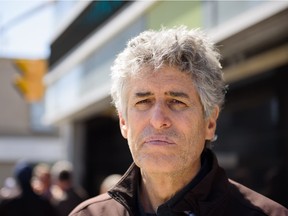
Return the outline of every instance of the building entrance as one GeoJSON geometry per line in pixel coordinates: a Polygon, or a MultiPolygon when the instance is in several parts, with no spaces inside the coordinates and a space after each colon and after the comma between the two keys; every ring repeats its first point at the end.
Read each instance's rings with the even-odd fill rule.
{"type": "Polygon", "coordinates": [[[128,168],[132,161],[130,153],[127,142],[122,136],[120,130],[118,121],[115,118],[103,116],[98,116],[88,120],[84,124],[85,137],[84,158],[84,187],[88,192],[90,196],[94,196],[99,194],[99,189],[100,185],[104,178],[111,174],[123,174],[128,168]]]}

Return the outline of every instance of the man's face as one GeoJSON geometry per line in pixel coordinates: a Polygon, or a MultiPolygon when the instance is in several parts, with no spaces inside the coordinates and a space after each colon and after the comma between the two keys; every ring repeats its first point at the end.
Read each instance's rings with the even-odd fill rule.
{"type": "Polygon", "coordinates": [[[204,112],[197,92],[189,75],[182,73],[176,69],[171,67],[164,67],[156,72],[144,71],[140,77],[130,79],[127,89],[127,104],[125,117],[120,114],[120,124],[122,135],[127,139],[132,156],[135,162],[142,170],[155,173],[175,173],[194,168],[200,168],[200,156],[203,150],[206,140],[212,139],[214,135],[219,109],[216,107],[210,118],[204,118],[204,112]]]}

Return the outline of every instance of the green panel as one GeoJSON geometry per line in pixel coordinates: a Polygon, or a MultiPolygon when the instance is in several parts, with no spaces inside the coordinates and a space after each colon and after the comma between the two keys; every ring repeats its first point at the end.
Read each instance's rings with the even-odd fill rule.
{"type": "Polygon", "coordinates": [[[160,1],[146,14],[147,18],[147,29],[159,29],[161,26],[170,27],[181,25],[186,25],[189,27],[203,27],[202,20],[202,13],[201,15],[202,8],[201,1],[160,1]]]}

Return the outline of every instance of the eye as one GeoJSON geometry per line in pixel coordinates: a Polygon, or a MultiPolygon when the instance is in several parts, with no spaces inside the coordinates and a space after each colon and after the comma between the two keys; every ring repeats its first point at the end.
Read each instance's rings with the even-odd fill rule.
{"type": "Polygon", "coordinates": [[[139,110],[144,110],[148,109],[151,105],[152,104],[152,100],[150,99],[145,99],[143,100],[138,101],[135,103],[135,107],[139,110]]]}
{"type": "Polygon", "coordinates": [[[169,103],[174,104],[183,104],[183,102],[176,99],[173,99],[169,101],[171,102],[169,103]]]}
{"type": "Polygon", "coordinates": [[[168,104],[171,109],[176,110],[181,110],[187,107],[187,104],[184,102],[176,99],[173,99],[169,100],[168,104]]]}
{"type": "Polygon", "coordinates": [[[144,99],[146,100],[141,100],[137,102],[136,101],[136,105],[138,105],[150,103],[150,100],[148,99],[144,99]]]}

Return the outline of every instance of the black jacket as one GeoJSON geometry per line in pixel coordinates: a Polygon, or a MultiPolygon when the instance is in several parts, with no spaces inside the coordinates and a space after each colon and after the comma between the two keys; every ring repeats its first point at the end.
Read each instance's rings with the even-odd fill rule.
{"type": "MultiPolygon", "coordinates": [[[[210,158],[210,169],[202,179],[195,185],[191,189],[179,192],[175,201],[175,197],[158,207],[157,216],[179,216],[184,215],[207,216],[262,216],[266,215],[273,216],[288,216],[287,209],[273,201],[251,190],[240,184],[228,179],[223,169],[219,166],[216,158],[212,151],[207,150],[206,157],[210,158]]],[[[90,199],[79,205],[69,216],[135,216],[139,216],[139,208],[137,191],[141,176],[139,168],[134,164],[131,166],[117,185],[107,193],[90,199]]]]}

